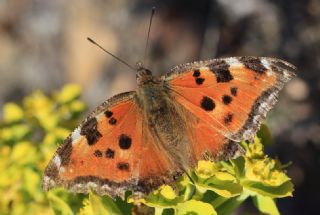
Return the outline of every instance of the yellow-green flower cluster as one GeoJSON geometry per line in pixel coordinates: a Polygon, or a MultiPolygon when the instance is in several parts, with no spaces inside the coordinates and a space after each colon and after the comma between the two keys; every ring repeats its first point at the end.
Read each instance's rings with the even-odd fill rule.
{"type": "Polygon", "coordinates": [[[62,90],[49,97],[39,91],[35,92],[23,100],[21,105],[10,103],[5,104],[3,108],[3,119],[0,124],[0,194],[2,197],[0,201],[0,214],[53,214],[53,211],[49,204],[48,196],[41,191],[41,179],[45,166],[57,147],[70,132],[70,128],[74,127],[79,115],[85,108],[85,104],[79,100],[80,92],[79,86],[71,84],[65,86],[62,90]]]}
{"type": "Polygon", "coordinates": [[[246,150],[246,155],[240,159],[244,159],[244,165],[243,174],[240,178],[241,182],[246,189],[256,192],[256,193],[274,198],[279,198],[283,197],[292,196],[293,186],[290,178],[286,175],[280,162],[274,159],[269,158],[268,156],[263,153],[263,146],[259,138],[256,136],[254,144],[250,144],[244,143],[242,144],[246,150]]]}
{"type": "Polygon", "coordinates": [[[243,202],[251,196],[257,209],[266,214],[280,214],[273,199],[292,196],[293,186],[289,178],[285,173],[279,161],[270,158],[264,154],[264,149],[260,138],[256,137],[254,143],[240,143],[246,151],[245,156],[229,161],[214,162],[202,160],[198,162],[198,166],[181,177],[176,187],[178,188],[176,192],[170,187],[166,185],[161,187],[152,193],[146,198],[133,201],[135,204],[143,204],[155,208],[155,213],[161,214],[164,210],[166,214],[204,214],[229,214],[233,211],[243,202]],[[167,210],[171,207],[171,211],[167,210]],[[201,209],[205,208],[205,212],[201,209]]]}

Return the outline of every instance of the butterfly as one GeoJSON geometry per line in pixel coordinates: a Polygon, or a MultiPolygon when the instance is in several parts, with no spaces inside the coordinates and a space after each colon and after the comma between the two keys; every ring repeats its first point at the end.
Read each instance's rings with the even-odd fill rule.
{"type": "Polygon", "coordinates": [[[287,62],[275,58],[261,57],[230,57],[189,63],[177,66],[164,76],[154,77],[149,70],[140,65],[136,72],[137,87],[135,91],[127,92],[116,95],[106,101],[96,108],[65,140],[63,144],[59,147],[46,168],[43,179],[43,187],[45,191],[57,186],[62,186],[71,191],[79,193],[86,193],[91,189],[100,195],[121,196],[128,190],[132,190],[133,194],[142,195],[147,194],[163,184],[171,184],[182,174],[189,169],[195,167],[198,161],[203,159],[218,160],[225,160],[238,156],[243,151],[238,142],[245,140],[251,141],[267,113],[276,103],[279,91],[283,88],[284,84],[294,77],[296,68],[287,62]]]}

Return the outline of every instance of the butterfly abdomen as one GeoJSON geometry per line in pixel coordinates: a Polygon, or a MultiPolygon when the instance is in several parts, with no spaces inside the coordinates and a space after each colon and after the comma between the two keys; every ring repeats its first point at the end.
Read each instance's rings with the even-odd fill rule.
{"type": "Polygon", "coordinates": [[[144,113],[144,117],[152,134],[153,134],[153,138],[157,138],[164,146],[166,148],[172,149],[172,151],[177,151],[180,147],[180,145],[183,141],[184,128],[183,121],[180,116],[177,110],[170,100],[170,95],[168,91],[163,87],[162,83],[153,83],[151,84],[143,85],[137,90],[139,91],[138,96],[139,102],[144,113]]]}

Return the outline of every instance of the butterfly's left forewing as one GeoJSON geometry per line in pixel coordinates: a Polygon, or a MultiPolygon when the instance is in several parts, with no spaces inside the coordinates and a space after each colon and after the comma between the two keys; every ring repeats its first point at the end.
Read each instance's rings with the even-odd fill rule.
{"type": "Polygon", "coordinates": [[[46,190],[59,185],[64,187],[74,192],[85,193],[91,189],[102,195],[107,194],[113,196],[118,195],[122,196],[126,190],[133,190],[136,194],[141,193],[147,193],[162,184],[172,182],[172,175],[178,174],[175,167],[166,156],[166,154],[160,153],[160,151],[144,122],[141,111],[135,100],[136,92],[130,92],[113,97],[102,105],[85,120],[65,141],[57,151],[45,170],[45,174],[43,180],[43,189],[46,190]]]}

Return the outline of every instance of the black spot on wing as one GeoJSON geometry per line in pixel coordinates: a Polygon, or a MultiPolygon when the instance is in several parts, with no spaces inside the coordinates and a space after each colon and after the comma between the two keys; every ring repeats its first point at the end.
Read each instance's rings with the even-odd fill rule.
{"type": "Polygon", "coordinates": [[[201,74],[199,69],[195,69],[197,70],[194,70],[193,75],[193,77],[197,77],[196,78],[200,76],[201,74]]]}
{"type": "Polygon", "coordinates": [[[120,162],[117,164],[117,168],[120,170],[125,171],[129,171],[129,163],[124,162],[120,162]]]}
{"type": "Polygon", "coordinates": [[[80,133],[81,135],[85,136],[89,145],[93,145],[94,144],[102,137],[101,133],[98,131],[97,126],[97,120],[94,116],[93,118],[88,119],[82,126],[80,133]]]}
{"type": "Polygon", "coordinates": [[[108,110],[104,112],[105,116],[108,118],[110,118],[113,114],[114,113],[108,110]]]}
{"type": "Polygon", "coordinates": [[[230,104],[232,100],[232,97],[228,95],[223,95],[222,98],[223,103],[226,105],[230,104]]]}
{"type": "Polygon", "coordinates": [[[265,68],[263,64],[262,64],[260,59],[256,57],[242,57],[238,60],[242,63],[249,69],[250,69],[257,73],[262,74],[266,72],[267,68],[265,68]]]}
{"type": "Polygon", "coordinates": [[[210,97],[204,96],[203,99],[202,98],[200,105],[201,103],[201,108],[207,111],[211,111],[215,108],[215,104],[213,100],[210,97]]]}
{"type": "Polygon", "coordinates": [[[232,87],[231,86],[230,91],[233,96],[237,96],[237,94],[238,88],[236,87],[232,87]]]}
{"type": "Polygon", "coordinates": [[[115,154],[115,151],[109,148],[108,148],[105,153],[106,158],[110,158],[113,159],[115,154]]]}
{"type": "Polygon", "coordinates": [[[117,121],[113,116],[109,121],[110,126],[111,125],[115,125],[117,121]]]}
{"type": "Polygon", "coordinates": [[[99,150],[95,150],[94,155],[95,156],[101,158],[102,156],[102,152],[99,150]]]}
{"type": "Polygon", "coordinates": [[[204,78],[196,78],[196,80],[195,80],[197,85],[202,85],[205,80],[204,78]]]}
{"type": "Polygon", "coordinates": [[[119,146],[120,148],[125,150],[130,148],[131,147],[132,139],[128,136],[124,134],[121,134],[119,137],[119,146]]]}
{"type": "Polygon", "coordinates": [[[233,118],[233,114],[232,113],[228,113],[224,118],[224,122],[227,126],[228,125],[232,122],[233,118]]]}
{"type": "Polygon", "coordinates": [[[215,74],[217,83],[230,82],[232,79],[233,81],[233,76],[231,74],[229,69],[230,65],[228,64],[223,60],[218,60],[206,66],[210,67],[209,68],[211,72],[215,74]]]}

